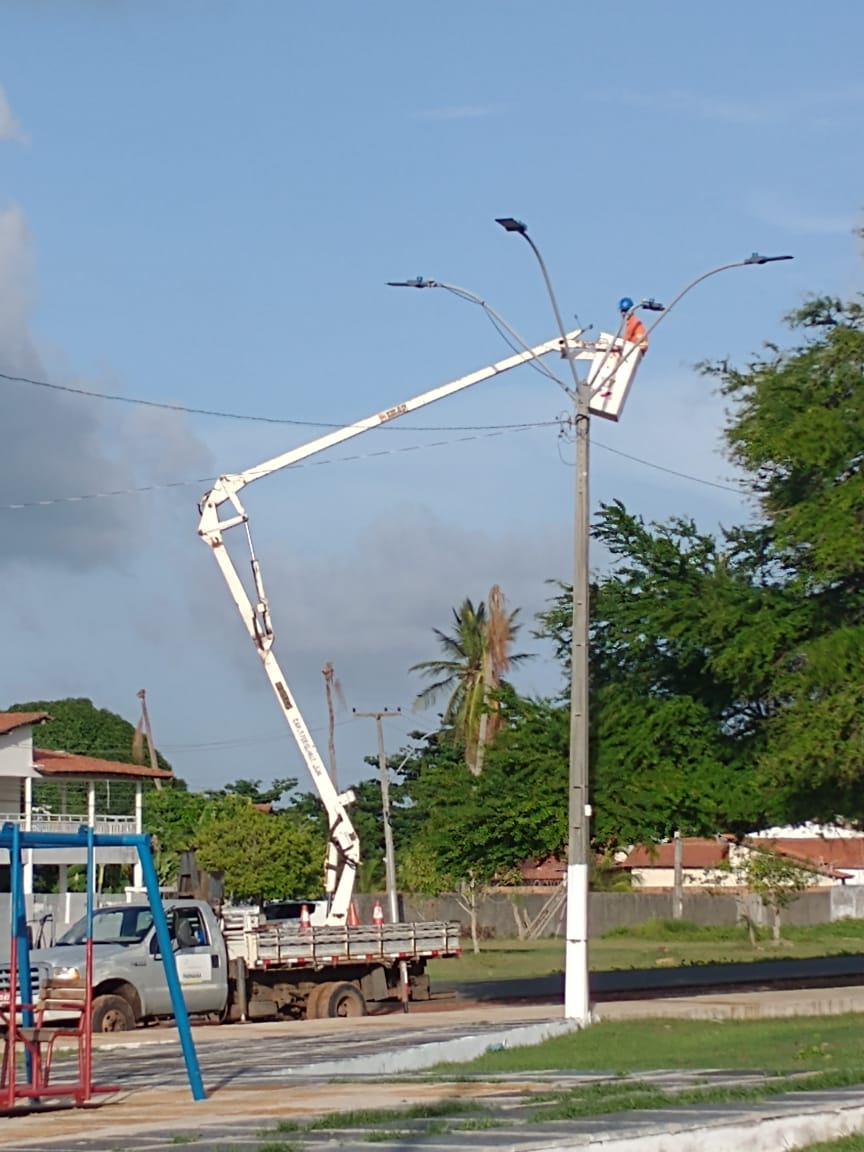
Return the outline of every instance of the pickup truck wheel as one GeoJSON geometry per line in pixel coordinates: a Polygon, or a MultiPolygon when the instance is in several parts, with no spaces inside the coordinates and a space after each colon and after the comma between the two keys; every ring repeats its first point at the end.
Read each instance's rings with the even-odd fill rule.
{"type": "Polygon", "coordinates": [[[327,1014],[323,1010],[326,1003],[326,998],[332,990],[335,984],[330,983],[324,983],[315,986],[307,997],[306,1004],[306,1019],[317,1019],[327,1014]]]}
{"type": "Polygon", "coordinates": [[[92,1010],[92,1032],[114,1032],[134,1030],[136,1025],[135,1015],[128,1001],[119,996],[111,995],[101,995],[94,1000],[92,1010]]]}
{"type": "Polygon", "coordinates": [[[354,984],[343,982],[330,985],[328,990],[329,994],[322,998],[319,1010],[321,1015],[327,1017],[354,1017],[365,1016],[368,1010],[364,996],[354,984]]]}

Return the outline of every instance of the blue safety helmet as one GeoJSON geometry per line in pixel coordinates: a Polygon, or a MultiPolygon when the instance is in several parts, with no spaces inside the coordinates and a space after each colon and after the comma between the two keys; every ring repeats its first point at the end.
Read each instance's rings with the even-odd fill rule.
{"type": "Polygon", "coordinates": [[[619,312],[624,313],[629,312],[634,306],[634,301],[629,297],[624,296],[619,300],[619,312]]]}

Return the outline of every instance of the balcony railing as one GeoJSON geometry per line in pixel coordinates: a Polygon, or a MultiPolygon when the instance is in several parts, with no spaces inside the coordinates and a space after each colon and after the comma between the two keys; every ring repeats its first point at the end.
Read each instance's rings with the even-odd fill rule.
{"type": "MultiPolygon", "coordinates": [[[[30,825],[31,831],[59,833],[76,833],[79,827],[88,824],[87,814],[57,814],[40,812],[32,815],[30,825]]],[[[95,814],[93,826],[94,831],[101,834],[112,834],[117,835],[135,833],[135,818],[131,816],[120,816],[95,814]]],[[[23,828],[26,818],[20,813],[0,813],[0,825],[8,822],[19,824],[23,828]]]]}

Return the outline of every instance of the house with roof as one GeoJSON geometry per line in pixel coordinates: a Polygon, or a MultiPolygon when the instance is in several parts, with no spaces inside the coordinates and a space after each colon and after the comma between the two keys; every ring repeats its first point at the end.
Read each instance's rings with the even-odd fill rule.
{"type": "MultiPolygon", "coordinates": [[[[707,839],[682,837],[680,843],[683,887],[688,889],[727,886],[734,886],[736,882],[731,870],[730,841],[724,838],[707,839]]],[[[630,872],[633,889],[640,891],[671,891],[674,886],[675,864],[675,847],[674,840],[653,845],[638,845],[616,855],[616,868],[630,872]]]]}
{"type": "MultiPolygon", "coordinates": [[[[740,872],[750,852],[771,852],[811,873],[813,878],[812,888],[823,888],[858,882],[856,871],[845,866],[858,858],[864,871],[864,840],[813,841],[801,838],[778,840],[748,838],[739,844],[732,837],[680,838],[682,886],[685,891],[726,889],[734,891],[743,888],[740,872]]],[[[673,891],[675,879],[675,841],[669,841],[654,845],[637,845],[618,858],[615,866],[630,872],[633,888],[642,891],[673,891]]]]}
{"type": "MultiPolygon", "coordinates": [[[[143,832],[142,815],[143,787],[147,780],[171,780],[172,773],[148,766],[123,763],[59,751],[33,748],[33,733],[50,718],[46,712],[0,712],[0,823],[17,823],[26,831],[75,832],[83,825],[92,827],[98,833],[118,834],[143,832]],[[114,781],[132,785],[132,810],[123,816],[100,812],[97,805],[97,786],[114,781]],[[57,786],[52,792],[59,799],[49,810],[34,801],[34,790],[45,781],[57,786]],[[77,801],[77,810],[70,810],[70,797],[77,801]]],[[[52,865],[58,868],[60,893],[67,892],[67,870],[69,866],[85,863],[85,848],[67,848],[39,851],[37,860],[31,850],[24,853],[24,895],[32,895],[34,865],[52,865]]],[[[142,887],[142,878],[135,848],[96,848],[96,864],[133,865],[133,887],[142,887]]],[[[0,850],[0,866],[9,864],[8,851],[0,850]]]]}
{"type": "Polygon", "coordinates": [[[841,871],[849,877],[847,883],[853,885],[864,885],[864,832],[857,828],[842,824],[807,824],[770,828],[748,836],[746,841],[755,845],[766,841],[773,846],[773,850],[785,855],[807,859],[817,866],[831,868],[841,871]]]}

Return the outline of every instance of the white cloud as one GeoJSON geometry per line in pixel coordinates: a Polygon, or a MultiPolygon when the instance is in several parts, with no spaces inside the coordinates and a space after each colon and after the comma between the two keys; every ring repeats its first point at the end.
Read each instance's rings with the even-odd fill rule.
{"type": "Polygon", "coordinates": [[[4,90],[0,85],[0,139],[20,143],[27,143],[27,138],[19,126],[13,114],[4,90]]]}
{"type": "MultiPolygon", "coordinates": [[[[4,507],[0,509],[0,563],[82,570],[128,564],[146,533],[151,509],[142,507],[139,497],[77,500],[81,497],[172,480],[192,466],[200,476],[210,471],[205,450],[189,431],[182,415],[171,413],[144,413],[10,379],[0,379],[0,485],[4,507]],[[45,505],[8,511],[5,505],[35,505],[43,501],[45,505]]],[[[63,385],[65,374],[47,369],[31,333],[30,283],[32,276],[31,246],[22,212],[14,207],[0,211],[0,373],[63,385]]],[[[116,384],[109,391],[121,391],[116,384]]]]}

